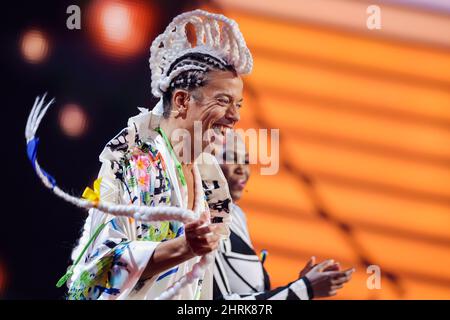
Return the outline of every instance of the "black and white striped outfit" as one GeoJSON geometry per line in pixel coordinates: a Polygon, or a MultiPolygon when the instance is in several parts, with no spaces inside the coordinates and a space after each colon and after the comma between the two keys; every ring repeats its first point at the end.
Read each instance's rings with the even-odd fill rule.
{"type": "Polygon", "coordinates": [[[231,227],[230,225],[231,233],[229,239],[222,240],[216,254],[214,270],[213,295],[214,299],[249,300],[307,300],[312,298],[312,291],[307,278],[302,278],[281,287],[271,290],[269,277],[263,265],[253,249],[249,234],[245,215],[237,205],[232,204],[230,208],[230,213],[232,217],[231,227]]]}

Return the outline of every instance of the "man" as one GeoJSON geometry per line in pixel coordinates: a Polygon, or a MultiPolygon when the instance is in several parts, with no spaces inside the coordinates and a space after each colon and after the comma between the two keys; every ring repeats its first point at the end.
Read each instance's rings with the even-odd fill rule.
{"type": "Polygon", "coordinates": [[[242,194],[250,175],[249,159],[242,140],[238,140],[238,144],[232,144],[233,148],[224,149],[224,161],[221,167],[226,178],[233,203],[230,208],[232,220],[230,227],[230,237],[222,240],[216,254],[214,273],[214,299],[220,299],[299,300],[326,297],[335,295],[351,277],[354,270],[353,268],[341,272],[339,265],[331,259],[315,265],[315,257],[311,258],[305,267],[300,273],[299,279],[281,287],[271,290],[269,277],[261,261],[254,251],[248,230],[245,213],[235,204],[241,199],[242,194]]]}
{"type": "Polygon", "coordinates": [[[118,204],[131,204],[143,206],[173,206],[194,211],[198,220],[184,225],[178,221],[168,221],[145,223],[126,217],[117,217],[91,208],[78,245],[73,252],[74,266],[69,281],[68,299],[153,299],[169,292],[168,296],[177,299],[212,299],[212,265],[204,270],[194,268],[200,257],[217,249],[220,237],[228,234],[227,226],[229,207],[231,200],[225,180],[215,159],[211,155],[209,164],[198,164],[197,160],[210,142],[194,136],[195,122],[200,121],[203,131],[212,129],[209,138],[219,141],[238,122],[243,86],[241,75],[250,73],[252,66],[252,58],[236,23],[226,17],[198,10],[179,15],[173,20],[162,34],[156,38],[151,47],[150,67],[152,72],[152,93],[161,100],[151,112],[143,110],[141,114],[129,119],[127,127],[108,143],[100,156],[102,166],[99,175],[101,181],[100,200],[118,204]],[[186,27],[189,23],[194,27],[196,38],[195,43],[187,37],[186,27]],[[168,291],[181,277],[191,274],[190,280],[168,291]],[[179,130],[188,134],[181,139],[173,138],[179,130]],[[201,148],[194,148],[201,141],[201,148]]]}

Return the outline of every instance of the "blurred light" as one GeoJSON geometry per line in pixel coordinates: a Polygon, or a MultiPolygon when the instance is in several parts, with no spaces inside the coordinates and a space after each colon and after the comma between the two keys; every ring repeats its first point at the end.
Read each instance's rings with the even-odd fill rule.
{"type": "Polygon", "coordinates": [[[133,56],[145,50],[150,46],[152,34],[152,30],[157,24],[155,12],[156,8],[151,8],[148,3],[141,1],[101,0],[97,0],[89,7],[88,18],[88,25],[89,31],[95,43],[101,51],[112,57],[124,58],[133,56]]]}
{"type": "Polygon", "coordinates": [[[83,135],[87,131],[88,123],[88,117],[85,111],[79,105],[75,104],[66,104],[61,110],[59,114],[59,124],[63,133],[70,137],[79,137],[83,135]]]}
{"type": "Polygon", "coordinates": [[[101,18],[101,22],[104,28],[105,34],[105,38],[109,41],[119,43],[126,41],[126,39],[130,37],[131,32],[130,11],[126,6],[120,5],[111,5],[113,6],[108,6],[103,10],[101,18]]]}
{"type": "Polygon", "coordinates": [[[0,260],[0,297],[2,296],[5,291],[7,283],[7,272],[6,267],[2,260],[0,260]]]}
{"type": "Polygon", "coordinates": [[[48,55],[49,49],[49,42],[47,36],[42,32],[36,29],[32,29],[24,33],[22,37],[20,45],[22,54],[25,60],[31,63],[39,63],[43,61],[48,55]]]}

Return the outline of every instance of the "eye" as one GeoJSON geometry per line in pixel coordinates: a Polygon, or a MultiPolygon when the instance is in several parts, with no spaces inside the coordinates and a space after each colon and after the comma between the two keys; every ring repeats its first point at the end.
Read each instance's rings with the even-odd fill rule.
{"type": "Polygon", "coordinates": [[[217,99],[220,103],[225,104],[229,104],[231,102],[230,99],[231,98],[225,97],[220,97],[217,99]]]}

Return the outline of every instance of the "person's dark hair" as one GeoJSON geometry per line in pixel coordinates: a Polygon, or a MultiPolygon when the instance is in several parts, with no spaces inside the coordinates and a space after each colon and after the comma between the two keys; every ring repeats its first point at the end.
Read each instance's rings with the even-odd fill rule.
{"type": "Polygon", "coordinates": [[[231,71],[237,76],[237,73],[233,65],[223,63],[223,61],[211,55],[203,53],[193,52],[195,53],[189,53],[176,59],[167,72],[168,75],[175,69],[179,68],[186,65],[194,65],[203,68],[203,70],[190,70],[182,72],[172,80],[167,91],[163,93],[163,106],[164,110],[163,117],[168,118],[171,111],[171,105],[172,95],[175,89],[183,89],[189,91],[206,85],[207,81],[207,73],[214,70],[231,71]]]}

